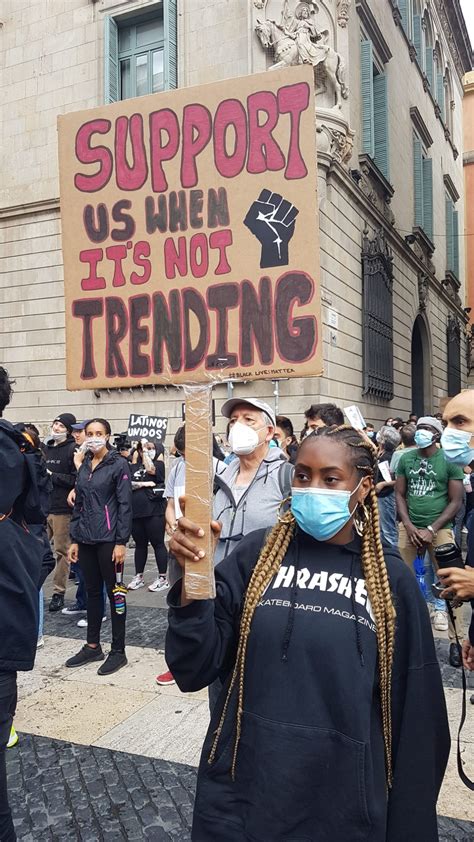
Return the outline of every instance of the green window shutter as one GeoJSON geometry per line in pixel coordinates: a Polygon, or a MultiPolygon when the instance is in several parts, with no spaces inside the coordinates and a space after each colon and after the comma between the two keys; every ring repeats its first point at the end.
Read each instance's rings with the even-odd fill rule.
{"type": "Polygon", "coordinates": [[[445,198],[445,204],[446,239],[446,267],[448,271],[453,271],[454,262],[453,241],[453,201],[448,197],[445,198]]]}
{"type": "Polygon", "coordinates": [[[374,114],[374,157],[375,163],[387,180],[389,179],[389,148],[388,125],[388,108],[387,85],[387,78],[385,74],[379,74],[373,80],[374,114]]]}
{"type": "Polygon", "coordinates": [[[423,158],[422,165],[423,189],[423,230],[430,239],[433,240],[433,188],[432,165],[432,159],[427,158],[423,158]]]}
{"type": "Polygon", "coordinates": [[[119,97],[118,53],[118,28],[114,19],[110,16],[106,16],[104,20],[104,103],[110,103],[118,101],[119,97]]]}
{"type": "Polygon", "coordinates": [[[374,106],[373,75],[373,50],[371,40],[361,41],[361,88],[362,110],[362,151],[374,158],[374,118],[373,120],[374,106]]]}
{"type": "Polygon", "coordinates": [[[440,105],[442,119],[445,120],[445,110],[444,87],[443,76],[442,72],[437,72],[437,91],[436,96],[439,107],[440,105]]]}
{"type": "Polygon", "coordinates": [[[422,59],[422,38],[421,15],[413,15],[413,42],[416,50],[418,63],[421,65],[422,59]]]}
{"type": "Polygon", "coordinates": [[[453,270],[458,280],[460,279],[459,272],[459,212],[453,209],[452,219],[453,221],[453,270]]]}
{"type": "Polygon", "coordinates": [[[414,225],[423,228],[423,185],[422,162],[422,148],[421,141],[415,135],[414,140],[413,156],[414,154],[414,225]]]}
{"type": "Polygon", "coordinates": [[[426,74],[430,88],[433,95],[434,93],[434,65],[433,50],[432,46],[428,45],[425,52],[425,68],[426,74]]]}
{"type": "Polygon", "coordinates": [[[398,7],[401,14],[402,21],[402,25],[405,32],[408,33],[408,0],[398,0],[398,7]]]}
{"type": "Polygon", "coordinates": [[[165,90],[173,89],[177,88],[178,81],[177,78],[177,0],[164,0],[163,20],[164,24],[164,86],[165,90]]]}

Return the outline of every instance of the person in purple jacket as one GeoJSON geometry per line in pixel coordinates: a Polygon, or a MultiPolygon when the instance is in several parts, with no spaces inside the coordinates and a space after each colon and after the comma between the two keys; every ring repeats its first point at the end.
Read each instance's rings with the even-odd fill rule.
{"type": "MultiPolygon", "coordinates": [[[[306,438],[298,450],[290,505],[273,529],[249,533],[215,569],[217,592],[216,600],[189,601],[179,580],[170,592],[166,660],[180,689],[193,692],[220,678],[224,685],[212,715],[199,767],[192,836],[194,842],[385,842],[438,842],[436,803],[448,759],[450,741],[445,701],[428,612],[415,578],[395,550],[382,547],[374,479],[377,458],[371,442],[349,427],[326,428],[306,438]]],[[[201,557],[192,537],[203,532],[183,516],[169,546],[181,565],[201,557]]],[[[219,523],[212,523],[214,534],[219,535],[219,523]]]]}

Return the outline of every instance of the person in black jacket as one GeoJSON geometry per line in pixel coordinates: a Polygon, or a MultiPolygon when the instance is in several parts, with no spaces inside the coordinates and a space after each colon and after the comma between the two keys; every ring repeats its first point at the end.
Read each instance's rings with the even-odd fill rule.
{"type": "Polygon", "coordinates": [[[146,565],[149,542],[153,546],[158,571],[158,575],[148,587],[148,591],[155,592],[165,590],[169,585],[166,577],[167,567],[167,550],[164,543],[166,501],[163,496],[165,476],[165,467],[163,459],[164,449],[162,444],[143,440],[137,445],[131,460],[131,470],[133,495],[132,499],[133,509],[132,536],[135,542],[135,575],[128,585],[128,589],[135,590],[145,586],[143,574],[146,565]]]}
{"type": "Polygon", "coordinates": [[[54,550],[56,558],[56,564],[53,580],[54,584],[52,597],[49,606],[49,611],[56,612],[62,609],[64,605],[64,598],[70,569],[68,558],[70,522],[71,515],[67,500],[68,495],[75,485],[76,475],[74,460],[75,441],[72,435],[72,425],[76,423],[76,417],[70,413],[60,413],[53,422],[51,430],[51,438],[45,442],[45,454],[46,466],[51,475],[53,485],[48,522],[48,534],[49,540],[54,540],[54,550]]]}
{"type": "Polygon", "coordinates": [[[126,665],[125,644],[125,630],[126,612],[116,613],[113,591],[116,579],[115,573],[116,567],[123,566],[132,523],[132,495],[129,464],[114,450],[109,449],[111,429],[107,420],[98,418],[88,421],[85,431],[88,451],[79,470],[76,485],[76,494],[71,523],[71,544],[69,556],[71,562],[79,562],[84,575],[87,593],[87,642],[78,653],[66,662],[66,667],[77,667],[89,662],[104,660],[104,654],[100,645],[100,632],[103,610],[102,588],[105,582],[111,608],[112,636],[111,650],[105,662],[98,670],[98,675],[108,675],[126,665]]]}
{"type": "MultiPolygon", "coordinates": [[[[180,580],[170,592],[166,659],[181,691],[196,691],[220,677],[225,684],[211,718],[199,768],[192,835],[194,842],[248,842],[256,840],[322,842],[438,842],[436,801],[448,759],[450,742],[446,706],[427,608],[413,574],[396,551],[382,549],[374,481],[376,462],[375,448],[355,430],[342,426],[311,435],[300,445],[293,482],[291,505],[273,529],[250,533],[216,569],[217,596],[215,600],[188,601],[180,580]]],[[[169,547],[182,565],[201,557],[192,539],[200,527],[183,517],[169,547]]],[[[216,536],[220,525],[213,523],[216,536]]]]}
{"type": "MultiPolygon", "coordinates": [[[[0,422],[0,841],[13,842],[16,838],[8,801],[5,756],[5,751],[10,735],[17,699],[17,670],[33,670],[37,644],[38,626],[38,590],[43,552],[41,544],[28,530],[25,524],[25,510],[28,504],[31,518],[40,518],[39,505],[35,506],[35,494],[30,494],[32,479],[27,463],[21,433],[3,418],[0,422]]],[[[6,370],[0,366],[0,418],[12,395],[12,386],[6,370]]]]}

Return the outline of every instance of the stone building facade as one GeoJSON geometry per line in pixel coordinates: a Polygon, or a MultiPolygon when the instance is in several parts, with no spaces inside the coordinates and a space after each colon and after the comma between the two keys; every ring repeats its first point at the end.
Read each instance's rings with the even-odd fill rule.
{"type": "Polygon", "coordinates": [[[465,206],[464,235],[465,248],[466,304],[469,309],[470,324],[468,328],[468,382],[469,386],[474,386],[474,70],[464,76],[463,120],[464,126],[463,160],[464,168],[465,206]]]}
{"type": "Polygon", "coordinates": [[[56,123],[58,114],[95,106],[129,95],[158,91],[164,87],[197,85],[260,71],[287,60],[313,63],[316,89],[324,355],[323,378],[217,386],[215,393],[217,410],[228,394],[259,394],[299,423],[309,403],[320,400],[359,405],[368,419],[377,422],[390,415],[437,410],[443,397],[466,380],[465,258],[463,244],[462,76],[470,70],[471,48],[458,0],[183,0],[5,0],[0,25],[0,120],[3,132],[0,195],[1,361],[16,378],[15,403],[8,416],[45,424],[66,407],[79,417],[106,416],[118,432],[131,412],[169,415],[173,430],[181,419],[182,393],[176,389],[154,387],[69,393],[65,387],[63,268],[61,255],[56,123]]]}

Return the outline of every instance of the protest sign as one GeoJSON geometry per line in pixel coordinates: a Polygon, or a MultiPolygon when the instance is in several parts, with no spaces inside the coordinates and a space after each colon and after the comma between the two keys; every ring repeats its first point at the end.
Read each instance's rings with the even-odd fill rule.
{"type": "Polygon", "coordinates": [[[138,440],[145,439],[152,441],[164,443],[168,423],[168,419],[164,417],[144,415],[131,414],[129,418],[127,434],[130,440],[138,440]]]}
{"type": "Polygon", "coordinates": [[[74,112],[58,117],[62,235],[65,275],[67,385],[69,389],[134,386],[138,384],[195,383],[320,375],[322,371],[314,78],[312,66],[301,66],[123,101],[87,111],[74,112]]]}
{"type": "Polygon", "coordinates": [[[350,425],[355,429],[360,431],[365,429],[366,423],[358,406],[352,405],[344,408],[344,412],[348,420],[350,425]]]}
{"type": "MultiPolygon", "coordinates": [[[[312,66],[302,66],[122,101],[87,111],[72,113],[58,117],[62,238],[65,274],[67,388],[72,389],[116,388],[150,384],[182,384],[190,389],[224,380],[240,381],[316,376],[322,373],[314,72],[312,66]]],[[[197,580],[186,567],[185,588],[197,599],[214,594],[209,522],[211,491],[211,397],[203,388],[186,400],[186,435],[192,447],[186,457],[188,510],[203,527],[206,558],[197,580]]]]}

